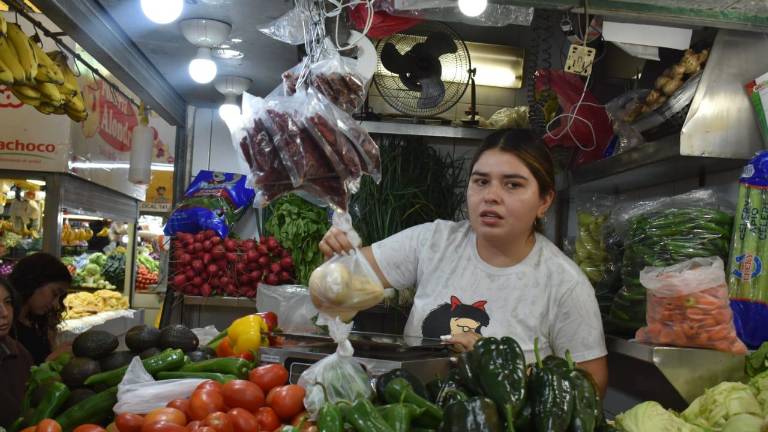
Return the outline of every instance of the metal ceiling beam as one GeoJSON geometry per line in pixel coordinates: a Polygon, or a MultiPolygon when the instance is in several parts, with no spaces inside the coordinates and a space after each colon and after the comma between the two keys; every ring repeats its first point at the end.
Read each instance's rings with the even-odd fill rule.
{"type": "Polygon", "coordinates": [[[65,32],[117,78],[170,124],[183,127],[186,123],[187,103],[170,84],[97,0],[36,0],[35,3],[46,16],[65,32]]]}

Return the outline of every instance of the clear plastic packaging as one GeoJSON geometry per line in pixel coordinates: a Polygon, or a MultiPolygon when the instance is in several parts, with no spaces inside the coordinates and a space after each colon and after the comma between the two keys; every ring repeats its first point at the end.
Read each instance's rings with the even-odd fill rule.
{"type": "MultiPolygon", "coordinates": [[[[358,110],[364,104],[370,79],[366,79],[357,69],[356,60],[350,58],[342,57],[336,50],[326,50],[322,59],[309,66],[308,84],[345,112],[352,113],[358,110]]],[[[282,75],[284,93],[289,96],[294,94],[298,91],[297,86],[301,70],[306,66],[307,58],[304,61],[282,75]]]]}
{"type": "Polygon", "coordinates": [[[647,326],[637,330],[636,339],[640,342],[685,347],[708,348],[740,355],[746,354],[747,348],[737,336],[729,303],[723,261],[718,257],[696,258],[668,267],[648,267],[640,272],[640,282],[647,290],[647,326]]]}
{"type": "Polygon", "coordinates": [[[283,285],[275,286],[263,284],[259,284],[256,300],[256,308],[261,311],[274,311],[280,318],[280,328],[286,332],[311,333],[317,331],[312,318],[319,314],[311,301],[309,291],[306,286],[296,285],[283,285]]]}
{"type": "Polygon", "coordinates": [[[520,106],[516,107],[508,107],[502,108],[495,112],[487,121],[487,127],[490,128],[497,129],[520,128],[525,129],[529,128],[528,111],[529,110],[527,106],[520,106]]]}
{"type": "Polygon", "coordinates": [[[310,18],[309,13],[303,8],[298,6],[293,8],[280,17],[258,28],[259,31],[268,36],[285,43],[293,45],[300,45],[305,43],[304,23],[309,22],[310,18]]]}
{"type": "Polygon", "coordinates": [[[335,353],[322,359],[303,372],[299,378],[298,384],[306,390],[304,405],[310,415],[315,416],[323,405],[328,402],[333,403],[345,400],[350,401],[361,399],[371,399],[374,394],[370,378],[360,363],[353,358],[354,350],[348,338],[352,328],[352,323],[347,324],[341,321],[338,317],[332,318],[321,313],[317,321],[318,326],[327,325],[331,337],[338,345],[335,353]]]}
{"type": "Polygon", "coordinates": [[[342,255],[335,255],[315,270],[310,277],[309,282],[310,295],[313,303],[318,310],[332,317],[338,317],[344,321],[349,321],[360,311],[370,308],[380,303],[384,297],[384,288],[376,274],[359,248],[362,242],[352,227],[351,219],[347,213],[335,212],[333,219],[333,225],[346,233],[355,250],[348,254],[342,255]]]}
{"type": "Polygon", "coordinates": [[[734,220],[730,257],[728,261],[728,282],[732,308],[734,312],[734,320],[738,335],[750,348],[757,349],[763,342],[768,341],[768,272],[766,268],[768,256],[768,175],[768,152],[761,152],[753,158],[745,168],[740,180],[737,207],[734,220]]]}
{"type": "Polygon", "coordinates": [[[112,410],[117,414],[126,413],[145,414],[157,408],[163,408],[171,401],[177,399],[186,399],[191,395],[197,386],[205,380],[199,379],[176,379],[157,381],[146,371],[139,356],[135,356],[130,363],[123,379],[118,386],[117,401],[112,410]]]}
{"type": "Polygon", "coordinates": [[[614,298],[606,325],[610,333],[628,336],[634,334],[637,329],[645,325],[646,293],[639,279],[640,272],[647,266],[666,267],[697,257],[727,257],[733,219],[730,214],[718,209],[717,195],[712,190],[698,190],[683,195],[642,202],[620,208],[613,212],[612,222],[623,238],[624,250],[622,265],[622,287],[614,298]]]}
{"type": "Polygon", "coordinates": [[[484,11],[476,17],[470,17],[461,12],[454,1],[446,0],[380,0],[375,3],[376,9],[383,10],[392,15],[406,17],[419,18],[436,21],[455,22],[461,22],[475,25],[500,27],[512,24],[529,26],[533,18],[533,8],[513,6],[514,5],[488,3],[484,11]]]}

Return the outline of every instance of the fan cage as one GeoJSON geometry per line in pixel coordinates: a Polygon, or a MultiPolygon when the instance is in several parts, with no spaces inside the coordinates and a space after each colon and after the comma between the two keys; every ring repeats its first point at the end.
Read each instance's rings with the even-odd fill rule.
{"type": "Polygon", "coordinates": [[[436,116],[449,110],[457,104],[465,94],[470,82],[469,70],[471,69],[471,62],[468,49],[466,45],[456,32],[446,25],[421,27],[407,34],[395,34],[385,39],[380,40],[377,46],[378,61],[377,70],[374,76],[374,83],[379,93],[387,104],[396,110],[404,114],[420,117],[427,117],[436,116]],[[427,35],[436,32],[445,32],[454,40],[458,48],[456,53],[445,54],[440,57],[442,72],[441,76],[445,89],[445,97],[437,106],[429,108],[417,108],[420,92],[412,91],[405,86],[397,75],[384,68],[381,61],[381,51],[386,43],[392,43],[401,54],[406,53],[415,45],[426,40],[427,35]]]}

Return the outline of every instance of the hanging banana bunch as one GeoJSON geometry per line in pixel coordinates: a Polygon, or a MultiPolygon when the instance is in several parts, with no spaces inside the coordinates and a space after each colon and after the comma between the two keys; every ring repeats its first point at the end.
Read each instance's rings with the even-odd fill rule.
{"type": "Polygon", "coordinates": [[[75,122],[81,122],[87,119],[88,115],[85,105],[83,95],[74,73],[70,68],[67,61],[67,56],[59,50],[54,52],[49,52],[48,55],[59,67],[64,77],[64,83],[58,86],[58,90],[64,99],[63,108],[65,113],[75,122]]]}

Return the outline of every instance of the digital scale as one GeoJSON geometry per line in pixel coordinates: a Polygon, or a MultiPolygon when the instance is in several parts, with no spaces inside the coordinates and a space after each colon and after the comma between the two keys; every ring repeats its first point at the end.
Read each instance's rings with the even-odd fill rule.
{"type": "MultiPolygon", "coordinates": [[[[448,373],[452,354],[446,345],[439,340],[384,334],[352,332],[349,338],[355,351],[354,358],[361,363],[370,376],[378,376],[393,369],[402,368],[411,372],[424,382],[428,382],[440,376],[444,376],[448,373]]],[[[302,372],[318,361],[336,351],[337,344],[328,336],[309,334],[282,334],[278,337],[279,342],[274,346],[260,348],[260,358],[262,363],[276,363],[284,365],[289,372],[289,382],[296,384],[302,372]]]]}

